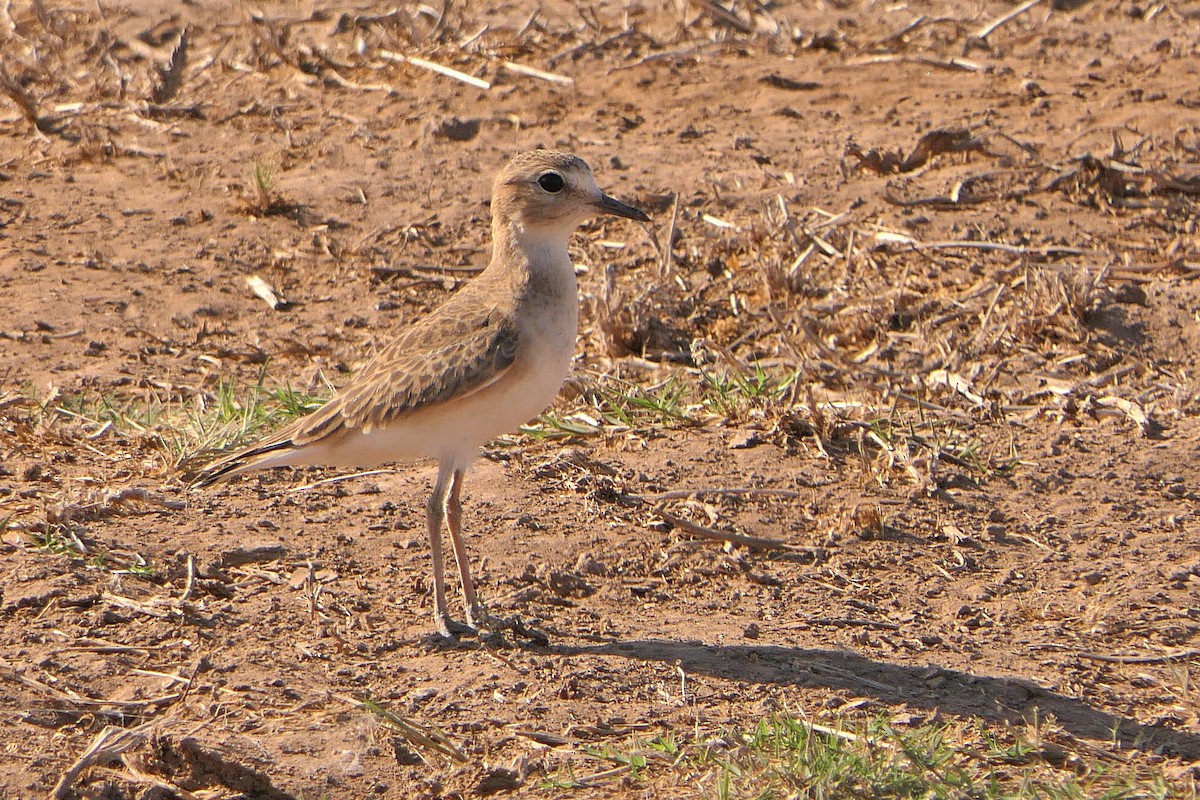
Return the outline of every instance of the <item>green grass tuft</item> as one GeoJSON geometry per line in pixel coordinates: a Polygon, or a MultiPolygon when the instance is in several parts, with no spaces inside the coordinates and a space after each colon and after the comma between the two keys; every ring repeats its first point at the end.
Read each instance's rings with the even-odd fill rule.
{"type": "Polygon", "coordinates": [[[764,717],[754,728],[683,744],[673,735],[583,747],[578,753],[597,763],[598,770],[583,770],[577,762],[544,783],[550,789],[582,789],[611,784],[636,787],[665,797],[687,785],[690,794],[722,800],[833,800],[837,798],[1013,800],[1055,799],[1160,800],[1170,797],[1197,798],[1194,786],[1172,783],[1162,774],[1116,763],[1096,764],[1094,758],[1074,759],[1064,747],[1042,739],[1041,725],[1026,731],[998,730],[981,723],[931,724],[899,729],[887,716],[822,726],[790,715],[764,717]],[[1073,765],[1088,763],[1086,770],[1073,765]]]}
{"type": "Polygon", "coordinates": [[[47,525],[43,529],[33,532],[31,536],[34,548],[55,555],[63,555],[74,558],[80,557],[86,553],[86,548],[76,535],[63,526],[59,525],[47,525]]]}
{"type": "Polygon", "coordinates": [[[52,425],[59,421],[71,421],[83,425],[88,439],[102,446],[106,434],[114,433],[142,440],[161,453],[167,469],[173,470],[198,453],[231,447],[310,413],[325,403],[329,395],[306,394],[288,385],[270,385],[265,367],[254,383],[222,381],[211,394],[199,394],[187,399],[166,399],[142,392],[125,395],[86,392],[70,395],[55,395],[44,401],[31,396],[39,423],[52,425]]]}

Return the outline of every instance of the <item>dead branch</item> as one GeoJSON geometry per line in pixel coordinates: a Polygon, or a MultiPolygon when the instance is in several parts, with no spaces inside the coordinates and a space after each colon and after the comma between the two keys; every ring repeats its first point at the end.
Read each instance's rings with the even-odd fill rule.
{"type": "Polygon", "coordinates": [[[1157,664],[1200,657],[1200,650],[1192,649],[1157,655],[1129,656],[1119,656],[1083,651],[1078,652],[1079,657],[1106,663],[1127,664],[1157,664]]]}
{"type": "Polygon", "coordinates": [[[961,33],[963,26],[958,20],[950,17],[928,17],[920,15],[897,30],[871,43],[871,49],[887,49],[902,42],[913,33],[922,28],[940,25],[948,25],[954,27],[954,34],[956,38],[961,33]]]}
{"type": "Polygon", "coordinates": [[[38,113],[37,104],[31,94],[4,70],[0,66],[0,91],[9,97],[17,106],[21,114],[34,130],[37,135],[42,136],[44,122],[38,113]]]}
{"type": "Polygon", "coordinates": [[[1078,256],[1101,257],[1103,252],[1081,248],[1061,246],[1031,247],[1010,245],[997,242],[966,240],[958,241],[922,242],[914,238],[899,234],[881,231],[875,234],[876,240],[884,243],[905,244],[919,250],[958,249],[971,249],[1002,252],[1027,257],[1049,258],[1054,257],[1078,256]]]}
{"type": "Polygon", "coordinates": [[[659,275],[660,278],[669,278],[672,272],[674,257],[673,253],[677,227],[679,207],[679,196],[677,192],[672,195],[672,212],[665,245],[661,248],[662,252],[662,258],[659,275]]]}

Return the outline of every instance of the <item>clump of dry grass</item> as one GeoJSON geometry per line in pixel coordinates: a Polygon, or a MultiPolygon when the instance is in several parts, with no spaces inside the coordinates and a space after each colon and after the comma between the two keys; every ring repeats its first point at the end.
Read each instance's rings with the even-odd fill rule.
{"type": "MultiPolygon", "coordinates": [[[[855,210],[796,209],[780,194],[716,213],[697,203],[672,218],[669,250],[659,241],[659,275],[648,281],[649,264],[636,274],[608,271],[589,296],[584,334],[603,364],[637,363],[640,369],[669,374],[694,397],[717,361],[735,377],[750,367],[777,381],[788,380],[820,399],[804,404],[805,391],[792,391],[765,407],[777,430],[795,433],[827,451],[870,453],[881,474],[899,471],[919,485],[936,485],[938,463],[985,473],[1008,471],[1016,462],[1011,448],[989,445],[989,427],[1000,430],[1036,414],[1058,419],[1117,418],[1143,435],[1157,435],[1156,407],[1173,406],[1192,394],[1187,384],[1163,384],[1135,347],[1107,322],[1135,292],[1127,288],[1154,272],[1200,275],[1186,241],[1172,236],[1171,259],[1135,268],[1113,244],[1090,240],[1077,243],[1031,242],[1005,230],[968,229],[960,239],[928,241],[855,210]],[[834,434],[825,420],[835,416],[844,432],[834,434]]],[[[923,137],[910,156],[859,156],[884,171],[919,173],[912,181],[928,181],[942,158],[969,159],[954,169],[971,173],[970,158],[990,159],[989,185],[1020,187],[1005,194],[969,193],[970,174],[950,192],[907,205],[949,209],[967,203],[984,205],[1044,192],[1058,193],[1073,202],[1129,206],[1134,199],[1193,205],[1193,183],[1174,177],[1170,143],[1161,143],[1156,166],[1132,165],[1132,152],[1118,146],[1105,158],[1087,156],[1052,165],[1041,155],[995,131],[984,138],[961,131],[923,137]],[[1061,176],[1057,180],[1029,179],[1034,172],[1061,176]],[[996,141],[1011,147],[998,156],[996,141]]],[[[733,406],[714,411],[737,416],[733,406]]]]}

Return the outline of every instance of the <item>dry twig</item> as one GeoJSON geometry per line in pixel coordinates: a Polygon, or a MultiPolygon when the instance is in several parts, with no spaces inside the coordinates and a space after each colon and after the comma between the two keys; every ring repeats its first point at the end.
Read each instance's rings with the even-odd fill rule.
{"type": "Polygon", "coordinates": [[[925,165],[935,156],[947,153],[976,152],[986,152],[984,140],[973,135],[967,128],[933,130],[922,136],[907,157],[903,157],[899,151],[862,150],[855,142],[846,144],[845,155],[857,158],[859,165],[879,174],[890,174],[911,172],[925,165]]]}
{"type": "Polygon", "coordinates": [[[412,744],[432,750],[459,763],[466,763],[468,759],[459,749],[452,744],[446,735],[436,730],[423,728],[405,719],[371,699],[358,699],[335,693],[334,697],[350,705],[369,711],[381,720],[389,727],[399,733],[412,744]]]}
{"type": "Polygon", "coordinates": [[[658,503],[670,500],[682,500],[711,495],[749,497],[777,497],[787,499],[803,499],[809,495],[793,490],[746,487],[712,487],[708,488],[675,490],[648,495],[632,495],[638,499],[650,503],[658,503]]]}
{"type": "Polygon", "coordinates": [[[679,206],[679,193],[674,193],[672,199],[672,212],[665,244],[662,248],[662,258],[660,267],[659,278],[670,278],[673,266],[673,257],[674,243],[677,230],[677,225],[679,206]]]}
{"type": "Polygon", "coordinates": [[[127,487],[122,489],[111,491],[103,495],[99,501],[80,504],[65,504],[49,510],[47,514],[47,523],[56,524],[101,520],[115,515],[120,507],[134,501],[171,510],[181,510],[187,507],[185,502],[170,500],[160,494],[144,488],[127,487]]]}
{"type": "Polygon", "coordinates": [[[986,40],[988,36],[998,28],[1015,18],[1027,12],[1045,0],[1027,0],[1025,2],[994,20],[978,29],[974,34],[977,39],[986,40]]]}
{"type": "Polygon", "coordinates": [[[0,67],[0,91],[9,97],[17,106],[22,115],[39,137],[44,138],[44,129],[45,123],[38,113],[37,104],[32,95],[17,81],[0,67]]]}
{"type": "Polygon", "coordinates": [[[1081,651],[1077,654],[1083,658],[1106,663],[1129,664],[1157,664],[1200,657],[1200,650],[1190,649],[1155,655],[1129,656],[1108,655],[1094,652],[1081,651]]]}
{"type": "Polygon", "coordinates": [[[575,86],[575,79],[560,75],[530,66],[510,61],[503,61],[500,66],[507,71],[520,75],[531,77],[564,86],[575,86]]]}
{"type": "Polygon", "coordinates": [[[653,513],[685,533],[707,539],[727,542],[731,544],[752,549],[783,550],[797,550],[798,548],[780,540],[740,534],[718,530],[697,524],[666,511],[661,504],[651,509],[653,513]]]}
{"type": "Polygon", "coordinates": [[[419,68],[425,69],[467,84],[474,87],[485,91],[491,89],[491,83],[467,74],[455,69],[428,60],[413,56],[409,56],[382,49],[377,53],[386,60],[401,63],[406,63],[419,68]]]}
{"type": "Polygon", "coordinates": [[[915,63],[953,71],[979,72],[983,70],[983,65],[967,59],[955,57],[945,59],[928,56],[896,54],[880,54],[882,55],[867,56],[850,60],[847,64],[851,66],[898,63],[915,63]]]}

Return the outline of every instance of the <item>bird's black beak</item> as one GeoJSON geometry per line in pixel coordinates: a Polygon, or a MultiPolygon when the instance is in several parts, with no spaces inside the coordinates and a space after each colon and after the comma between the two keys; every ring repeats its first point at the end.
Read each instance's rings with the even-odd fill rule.
{"type": "Polygon", "coordinates": [[[650,222],[650,217],[640,210],[624,203],[608,195],[602,194],[595,205],[598,210],[606,213],[643,222],[650,222]]]}

